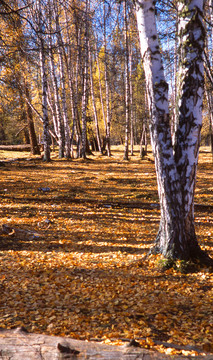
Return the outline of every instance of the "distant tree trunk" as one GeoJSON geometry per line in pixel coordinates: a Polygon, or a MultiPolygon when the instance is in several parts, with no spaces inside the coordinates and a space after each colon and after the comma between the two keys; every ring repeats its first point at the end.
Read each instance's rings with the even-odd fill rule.
{"type": "Polygon", "coordinates": [[[66,93],[66,85],[65,72],[64,65],[63,52],[64,44],[62,39],[61,30],[59,22],[59,18],[58,7],[57,2],[54,0],[54,9],[55,17],[56,29],[58,48],[59,61],[60,69],[61,91],[62,91],[62,108],[63,122],[63,126],[65,141],[65,156],[68,160],[69,159],[71,158],[70,137],[70,130],[69,126],[67,110],[66,93]]]}
{"type": "Polygon", "coordinates": [[[87,138],[87,112],[88,92],[88,54],[89,56],[88,49],[89,34],[88,19],[88,5],[89,7],[88,1],[90,0],[86,0],[85,11],[85,42],[84,47],[85,45],[84,64],[83,85],[82,106],[82,134],[81,139],[82,137],[81,152],[81,157],[85,159],[86,158],[87,138]]]}
{"type": "Polygon", "coordinates": [[[140,147],[140,158],[143,159],[146,154],[147,156],[147,134],[146,119],[144,119],[143,124],[142,132],[141,136],[140,147]]]}
{"type": "Polygon", "coordinates": [[[41,70],[42,91],[42,103],[43,123],[43,139],[44,151],[43,160],[47,162],[51,161],[50,160],[50,146],[49,125],[48,115],[47,100],[47,76],[45,62],[45,58],[43,44],[41,44],[40,54],[41,70]]]}
{"type": "MultiPolygon", "coordinates": [[[[17,32],[18,36],[18,49],[17,53],[19,70],[18,71],[15,67],[14,72],[15,78],[19,87],[20,98],[23,115],[25,122],[27,122],[27,127],[23,129],[27,143],[31,145],[31,153],[34,155],[40,155],[40,150],[37,141],[34,124],[32,110],[29,104],[31,103],[30,88],[29,83],[25,74],[25,71],[27,74],[28,66],[28,56],[23,50],[25,46],[26,38],[23,31],[22,17],[16,16],[10,19],[15,23],[13,25],[17,32]]],[[[19,8],[19,4],[18,0],[14,0],[12,3],[14,7],[14,10],[19,8]]]]}
{"type": "Polygon", "coordinates": [[[53,45],[51,32],[53,32],[52,25],[52,15],[53,17],[51,4],[49,4],[49,12],[48,16],[49,26],[49,56],[50,76],[51,76],[53,92],[54,102],[53,112],[55,112],[55,117],[56,121],[55,126],[55,130],[58,137],[59,154],[59,158],[63,158],[64,156],[64,130],[62,124],[62,118],[60,102],[60,98],[59,94],[58,83],[55,67],[54,55],[53,50],[53,45]]]}
{"type": "Polygon", "coordinates": [[[30,102],[26,102],[26,114],[28,126],[29,133],[29,137],[31,148],[31,153],[34,155],[40,155],[40,150],[38,144],[36,135],[35,130],[34,124],[33,117],[32,109],[29,104],[31,101],[29,89],[29,85],[25,82],[25,96],[29,101],[30,102]]]}
{"type": "Polygon", "coordinates": [[[203,64],[204,32],[202,20],[203,0],[191,0],[186,3],[182,1],[178,1],[179,19],[180,58],[179,75],[179,121],[177,129],[174,155],[169,118],[168,97],[168,86],[165,80],[155,20],[155,8],[152,0],[137,0],[136,9],[137,20],[140,39],[141,52],[143,60],[149,99],[150,118],[150,133],[156,168],[161,214],[160,227],[156,242],[155,250],[161,253],[166,257],[174,260],[178,259],[191,260],[199,259],[201,261],[212,264],[212,260],[201,250],[196,239],[194,223],[194,194],[201,126],[202,120],[203,80],[203,64]]]}
{"type": "Polygon", "coordinates": [[[75,76],[75,100],[74,104],[76,117],[76,121],[75,128],[72,129],[75,130],[77,147],[77,157],[80,157],[81,155],[81,150],[80,145],[81,147],[81,142],[82,130],[80,124],[80,115],[78,110],[79,82],[79,76],[80,70],[79,72],[80,67],[81,49],[81,29],[79,29],[77,25],[76,23],[77,43],[77,54],[75,76]]]}
{"type": "Polygon", "coordinates": [[[110,109],[109,92],[109,88],[108,69],[108,60],[107,51],[106,32],[106,5],[104,1],[104,56],[105,54],[104,63],[105,82],[105,86],[106,106],[106,144],[107,154],[109,158],[111,155],[111,138],[110,140],[111,134],[111,126],[110,109]]]}
{"type": "MultiPolygon", "coordinates": [[[[19,81],[19,106],[21,111],[20,112],[19,121],[22,126],[20,130],[16,133],[16,138],[23,130],[25,144],[29,144],[30,142],[29,133],[27,125],[27,117],[25,105],[23,94],[23,85],[22,87],[19,81]]],[[[20,82],[20,79],[19,80],[20,82]]]]}
{"type": "Polygon", "coordinates": [[[43,160],[47,162],[51,161],[50,160],[50,145],[49,124],[48,116],[47,95],[47,72],[46,68],[45,51],[43,35],[43,28],[42,30],[43,23],[40,0],[36,0],[37,32],[38,39],[39,45],[40,69],[41,73],[42,95],[42,108],[43,130],[43,139],[44,151],[43,160]]]}
{"type": "Polygon", "coordinates": [[[68,17],[67,4],[63,2],[63,6],[65,14],[66,27],[68,46],[68,52],[67,54],[63,45],[63,48],[65,61],[66,69],[68,76],[68,81],[70,97],[71,108],[72,118],[73,122],[72,129],[70,136],[70,153],[73,158],[74,154],[73,151],[73,147],[74,133],[77,137],[77,127],[78,111],[76,103],[76,99],[77,95],[74,92],[74,76],[73,72],[74,66],[72,59],[71,51],[72,45],[70,41],[70,38],[68,30],[69,28],[69,21],[68,17]]]}
{"type": "Polygon", "coordinates": [[[129,53],[128,34],[127,13],[127,0],[125,0],[124,3],[124,29],[125,49],[125,139],[124,156],[124,160],[128,160],[129,158],[129,142],[130,122],[130,98],[129,77],[129,53]]]}
{"type": "Polygon", "coordinates": [[[90,73],[90,81],[91,93],[93,108],[95,123],[96,130],[96,134],[98,149],[99,152],[102,153],[101,145],[100,132],[99,128],[97,112],[95,99],[94,88],[93,78],[92,67],[92,58],[91,54],[90,41],[89,44],[89,55],[90,73]]]}
{"type": "Polygon", "coordinates": [[[134,154],[134,123],[133,106],[133,91],[132,74],[132,47],[130,43],[129,63],[129,83],[130,101],[130,138],[131,152],[131,156],[135,155],[134,154]]]}
{"type": "MultiPolygon", "coordinates": [[[[52,83],[50,85],[50,81],[49,80],[47,85],[48,89],[48,96],[47,100],[48,102],[48,106],[50,110],[51,114],[51,117],[53,124],[55,135],[57,139],[57,143],[59,143],[58,140],[58,123],[56,117],[55,100],[52,93],[51,89],[52,83]]],[[[34,110],[36,109],[32,108],[34,112],[36,111],[34,110]]],[[[39,115],[40,117],[40,114],[39,115]]]]}
{"type": "Polygon", "coordinates": [[[99,61],[97,49],[97,41],[96,39],[95,46],[95,52],[96,60],[98,71],[99,87],[100,99],[102,112],[103,118],[105,128],[105,132],[107,127],[106,122],[106,118],[104,106],[103,97],[102,89],[101,78],[101,73],[99,61]]]}

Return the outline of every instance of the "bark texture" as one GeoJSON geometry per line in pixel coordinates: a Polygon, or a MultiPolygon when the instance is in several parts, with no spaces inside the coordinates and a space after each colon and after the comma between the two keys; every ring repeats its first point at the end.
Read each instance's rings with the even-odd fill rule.
{"type": "Polygon", "coordinates": [[[201,251],[196,238],[194,224],[194,195],[202,119],[203,83],[203,65],[204,33],[202,21],[203,1],[193,0],[185,2],[178,1],[179,17],[180,58],[179,75],[179,116],[177,125],[175,149],[173,149],[169,115],[168,94],[168,85],[165,80],[163,66],[158,39],[155,18],[155,3],[151,0],[137,0],[136,5],[136,11],[142,57],[144,65],[150,113],[150,133],[156,169],[161,212],[161,218],[159,231],[156,242],[156,250],[168,258],[190,260],[200,259],[211,262],[205,254],[201,251]]]}

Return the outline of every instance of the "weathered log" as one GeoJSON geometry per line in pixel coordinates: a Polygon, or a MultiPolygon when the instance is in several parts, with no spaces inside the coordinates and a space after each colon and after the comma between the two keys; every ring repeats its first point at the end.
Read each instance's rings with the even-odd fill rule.
{"type": "Polygon", "coordinates": [[[30,144],[24,144],[20,145],[0,145],[0,150],[11,151],[30,151],[31,149],[31,148],[30,144]]]}
{"type": "MultiPolygon", "coordinates": [[[[85,359],[102,360],[172,360],[187,360],[192,357],[175,355],[170,356],[145,349],[133,346],[124,345],[120,346],[101,344],[94,342],[89,342],[60,337],[29,333],[23,328],[19,328],[12,330],[0,329],[0,359],[3,360],[70,360],[81,360],[85,359]]],[[[204,356],[196,356],[192,358],[198,360],[204,359],[207,360],[213,360],[213,355],[204,356]]]]}
{"type": "MultiPolygon", "coordinates": [[[[31,151],[31,145],[29,144],[21,144],[19,145],[0,145],[0,150],[11,151],[31,151]]],[[[40,150],[42,150],[43,146],[42,144],[39,144],[40,150]]]]}
{"type": "Polygon", "coordinates": [[[7,235],[11,238],[14,238],[18,240],[35,240],[40,238],[41,236],[41,235],[34,231],[23,229],[22,229],[15,227],[8,226],[7,224],[2,224],[2,226],[0,229],[0,235],[7,235]]]}

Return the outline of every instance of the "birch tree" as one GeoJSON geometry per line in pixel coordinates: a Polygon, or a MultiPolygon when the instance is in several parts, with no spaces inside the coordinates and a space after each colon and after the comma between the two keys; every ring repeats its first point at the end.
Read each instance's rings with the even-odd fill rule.
{"type": "Polygon", "coordinates": [[[54,11],[56,27],[56,32],[58,47],[58,51],[60,70],[60,76],[62,92],[61,96],[62,98],[62,106],[63,124],[65,143],[65,156],[67,159],[71,158],[70,147],[70,131],[68,117],[67,111],[66,92],[66,81],[65,70],[63,54],[64,50],[64,44],[62,36],[61,27],[59,21],[59,11],[57,1],[54,1],[54,11]]]}
{"type": "Polygon", "coordinates": [[[92,58],[91,50],[90,41],[89,44],[89,58],[90,76],[90,83],[91,93],[93,108],[94,118],[95,122],[96,134],[97,143],[99,152],[102,153],[101,144],[100,132],[99,128],[97,112],[96,104],[95,100],[94,87],[93,76],[92,67],[93,69],[92,58]]]}
{"type": "Polygon", "coordinates": [[[129,61],[129,86],[130,104],[130,140],[131,152],[131,156],[135,155],[134,154],[133,150],[134,144],[134,125],[133,108],[133,90],[132,73],[132,47],[130,43],[129,61]]]}
{"type": "Polygon", "coordinates": [[[42,87],[42,101],[43,135],[43,139],[44,151],[43,160],[47,162],[51,161],[50,160],[50,145],[49,138],[50,140],[49,129],[48,109],[47,94],[47,78],[46,57],[44,37],[44,21],[41,7],[41,3],[40,0],[36,0],[35,7],[35,17],[36,27],[38,39],[39,54],[40,64],[41,79],[42,87]]]}
{"type": "Polygon", "coordinates": [[[88,93],[88,83],[89,77],[88,79],[89,73],[88,75],[89,65],[89,61],[88,63],[89,55],[89,25],[88,27],[89,18],[88,20],[89,14],[89,2],[90,1],[86,0],[85,9],[85,45],[84,43],[85,49],[84,69],[83,78],[83,84],[82,105],[82,129],[81,150],[81,157],[85,159],[86,157],[86,151],[87,131],[87,113],[88,93]]]}
{"type": "Polygon", "coordinates": [[[200,247],[195,234],[194,213],[194,195],[202,119],[202,108],[204,79],[203,62],[204,40],[204,30],[202,18],[204,4],[204,0],[196,0],[178,1],[178,7],[179,19],[178,30],[180,61],[178,79],[178,122],[175,137],[175,146],[173,150],[169,116],[168,93],[168,85],[165,79],[163,65],[161,56],[155,17],[155,0],[136,0],[136,14],[140,41],[141,53],[143,61],[148,94],[150,117],[150,134],[155,162],[161,213],[160,225],[155,246],[155,250],[173,261],[178,259],[194,261],[198,260],[212,265],[213,261],[200,247]]]}
{"type": "Polygon", "coordinates": [[[104,63],[105,69],[104,67],[105,81],[105,87],[106,107],[106,140],[107,156],[111,157],[111,147],[110,138],[111,124],[110,109],[109,90],[109,85],[108,66],[107,48],[106,33],[106,5],[104,1],[104,52],[105,56],[104,63]]]}
{"type": "Polygon", "coordinates": [[[127,10],[127,0],[125,0],[124,3],[124,29],[125,49],[125,116],[126,120],[125,127],[125,141],[124,156],[124,160],[128,160],[129,158],[129,137],[130,109],[130,96],[129,75],[129,50],[128,31],[127,10]]]}
{"type": "Polygon", "coordinates": [[[59,158],[63,158],[64,156],[64,133],[62,123],[62,118],[60,102],[60,98],[58,84],[57,75],[55,69],[55,65],[53,47],[53,36],[54,30],[52,26],[52,20],[53,16],[52,9],[52,5],[49,1],[49,12],[48,16],[49,28],[49,35],[48,33],[49,41],[49,52],[48,57],[50,69],[50,74],[53,91],[54,102],[53,109],[56,111],[53,111],[53,116],[55,116],[56,121],[53,121],[54,127],[55,132],[58,138],[59,154],[59,158]]]}
{"type": "Polygon", "coordinates": [[[213,55],[213,0],[208,0],[207,15],[206,13],[207,19],[208,24],[209,22],[209,29],[207,29],[209,36],[206,40],[205,57],[205,72],[206,76],[205,87],[205,93],[206,97],[209,116],[209,126],[210,140],[212,156],[212,162],[213,160],[213,97],[212,93],[213,85],[213,73],[212,69],[213,55]]]}

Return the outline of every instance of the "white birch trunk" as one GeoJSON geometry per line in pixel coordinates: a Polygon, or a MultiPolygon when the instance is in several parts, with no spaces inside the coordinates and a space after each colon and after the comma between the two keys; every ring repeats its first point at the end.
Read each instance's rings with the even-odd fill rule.
{"type": "Polygon", "coordinates": [[[134,125],[133,108],[133,93],[132,76],[132,47],[130,43],[129,61],[129,84],[130,102],[130,138],[131,156],[135,155],[134,154],[134,125]]]}
{"type": "Polygon", "coordinates": [[[43,139],[44,151],[43,160],[47,162],[51,161],[50,160],[50,153],[49,134],[49,122],[48,117],[47,98],[47,77],[45,65],[45,60],[44,51],[42,47],[40,50],[41,74],[42,88],[42,103],[43,123],[43,139]]]}
{"type": "Polygon", "coordinates": [[[182,193],[182,207],[184,210],[184,219],[185,225],[190,233],[191,238],[195,237],[194,220],[194,196],[200,141],[200,135],[202,124],[202,112],[204,85],[204,68],[203,64],[205,31],[203,26],[202,19],[204,0],[192,0],[187,4],[179,1],[178,5],[179,20],[178,29],[179,44],[178,99],[178,108],[179,112],[178,117],[178,124],[176,133],[175,152],[175,157],[177,166],[177,170],[180,176],[180,181],[182,193]]]}
{"type": "Polygon", "coordinates": [[[89,32],[88,15],[88,8],[89,6],[88,1],[90,0],[86,0],[85,15],[85,43],[84,64],[83,85],[82,106],[82,137],[81,142],[82,140],[81,149],[81,157],[85,159],[86,157],[86,151],[87,131],[87,120],[86,116],[87,111],[88,91],[88,47],[89,35],[88,30],[89,32]]]}
{"type": "Polygon", "coordinates": [[[111,125],[110,110],[109,91],[108,69],[107,54],[106,32],[106,15],[105,2],[104,5],[104,55],[105,53],[104,65],[105,85],[106,106],[106,144],[107,154],[109,158],[111,155],[111,148],[110,139],[111,125]]]}
{"type": "Polygon", "coordinates": [[[129,77],[129,48],[128,39],[127,18],[127,0],[125,0],[124,3],[124,29],[125,49],[125,121],[125,141],[124,156],[124,160],[128,160],[129,158],[129,142],[130,122],[130,98],[129,77]]]}
{"type": "MultiPolygon", "coordinates": [[[[173,155],[172,142],[169,124],[168,93],[168,86],[165,80],[162,61],[159,49],[155,19],[155,9],[152,0],[146,1],[139,0],[137,4],[136,11],[142,58],[144,63],[150,114],[150,133],[153,152],[155,159],[155,163],[157,176],[158,188],[161,210],[161,222],[159,236],[159,246],[161,252],[168,253],[175,241],[169,229],[177,227],[178,221],[175,209],[173,209],[173,203],[178,203],[181,207],[181,199],[174,196],[178,193],[179,176],[176,171],[176,166],[173,155]]],[[[178,229],[174,232],[178,233],[178,229]]]]}
{"type": "Polygon", "coordinates": [[[210,141],[211,147],[212,159],[212,163],[213,161],[213,101],[212,94],[211,90],[210,90],[206,88],[205,90],[207,102],[208,107],[209,119],[209,125],[210,141]]]}
{"type": "Polygon", "coordinates": [[[105,129],[106,132],[106,118],[104,106],[103,97],[102,87],[101,80],[101,73],[99,61],[97,49],[97,45],[95,42],[95,53],[97,65],[98,71],[99,87],[100,99],[102,112],[103,118],[105,129]]]}
{"type": "Polygon", "coordinates": [[[41,73],[42,95],[42,108],[43,130],[43,139],[44,151],[43,160],[47,162],[51,161],[50,160],[50,145],[49,124],[48,115],[47,94],[47,74],[45,56],[45,52],[43,35],[42,26],[42,16],[40,0],[36,0],[36,17],[37,23],[38,39],[39,47],[40,69],[41,73]]]}
{"type": "Polygon", "coordinates": [[[205,57],[206,65],[205,70],[211,85],[209,90],[206,86],[206,90],[207,100],[208,105],[209,115],[209,125],[210,139],[212,158],[212,163],[213,161],[213,104],[212,89],[211,89],[213,85],[212,66],[211,65],[213,61],[213,0],[209,0],[208,4],[209,6],[210,19],[211,29],[211,35],[210,39],[211,43],[210,45],[211,51],[209,48],[207,40],[206,43],[206,49],[205,53],[206,59],[205,57]]]}
{"type": "Polygon", "coordinates": [[[60,70],[61,89],[62,93],[62,106],[63,124],[65,145],[65,156],[68,160],[69,159],[71,158],[70,137],[70,131],[68,117],[67,111],[66,92],[66,86],[65,81],[66,83],[65,71],[64,67],[63,50],[64,45],[63,42],[61,34],[61,30],[59,22],[58,8],[56,2],[54,2],[55,8],[55,16],[56,28],[58,47],[59,62],[60,70]]]}
{"type": "Polygon", "coordinates": [[[80,116],[78,110],[79,85],[80,65],[81,49],[82,45],[81,44],[81,38],[82,34],[81,33],[81,29],[76,28],[77,36],[77,55],[75,71],[75,103],[74,103],[76,115],[76,128],[75,126],[76,132],[77,152],[77,157],[80,157],[81,155],[81,147],[80,149],[81,138],[82,132],[80,124],[80,116]]]}
{"type": "Polygon", "coordinates": [[[74,76],[73,72],[74,66],[74,62],[72,59],[72,51],[71,53],[72,44],[70,38],[69,31],[68,33],[69,25],[68,12],[67,8],[67,4],[63,2],[63,7],[65,14],[65,22],[66,26],[67,38],[66,40],[69,46],[68,47],[68,55],[64,50],[64,55],[65,59],[66,69],[68,76],[68,81],[70,98],[72,117],[72,122],[73,120],[72,127],[72,131],[70,137],[70,153],[72,157],[74,157],[73,144],[74,134],[78,133],[77,132],[76,127],[78,115],[78,111],[76,106],[75,105],[75,99],[76,97],[74,93],[74,76]]]}
{"type": "Polygon", "coordinates": [[[175,138],[175,134],[177,130],[178,118],[178,111],[176,102],[177,96],[177,85],[178,67],[178,35],[177,37],[178,29],[178,13],[176,13],[175,28],[175,37],[174,56],[174,86],[173,84],[174,88],[172,89],[173,105],[173,113],[172,126],[171,128],[173,140],[173,144],[174,146],[175,138]]]}
{"type": "Polygon", "coordinates": [[[52,93],[50,89],[50,85],[48,81],[48,96],[47,100],[48,102],[48,106],[51,112],[51,114],[54,130],[55,134],[55,138],[57,138],[57,144],[59,143],[58,138],[58,123],[56,118],[56,114],[55,105],[54,101],[52,97],[52,93]]]}
{"type": "Polygon", "coordinates": [[[52,20],[51,22],[52,14],[51,9],[51,5],[49,2],[49,12],[48,16],[49,28],[49,60],[50,72],[52,83],[54,99],[54,104],[55,116],[57,124],[57,131],[59,150],[59,158],[63,158],[64,156],[64,135],[62,123],[61,109],[60,104],[59,92],[56,73],[55,70],[55,66],[53,50],[53,45],[51,32],[53,32],[52,25],[52,20]]]}
{"type": "Polygon", "coordinates": [[[93,106],[94,118],[95,119],[96,135],[99,152],[102,152],[101,147],[100,132],[99,128],[97,112],[95,99],[94,88],[93,78],[92,67],[92,59],[91,52],[90,41],[89,43],[89,58],[90,74],[90,78],[91,94],[93,106]]]}
{"type": "Polygon", "coordinates": [[[176,139],[176,147],[174,156],[169,121],[168,98],[168,86],[164,77],[163,66],[158,41],[158,36],[156,28],[154,2],[150,0],[137,0],[136,11],[142,58],[143,58],[148,94],[149,106],[151,118],[150,123],[150,133],[156,169],[161,212],[160,227],[156,245],[157,250],[167,257],[174,259],[192,259],[205,256],[198,245],[194,229],[194,189],[196,174],[200,132],[202,117],[201,113],[203,89],[203,69],[202,60],[203,44],[202,21],[201,17],[203,1],[195,0],[188,1],[188,8],[183,9],[185,3],[180,0],[179,9],[185,11],[184,17],[180,15],[180,31],[182,35],[181,45],[182,59],[186,59],[182,64],[180,90],[180,104],[179,121],[176,139]]]}

